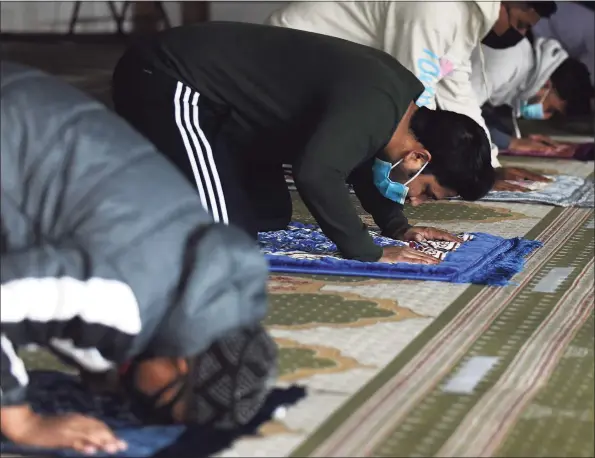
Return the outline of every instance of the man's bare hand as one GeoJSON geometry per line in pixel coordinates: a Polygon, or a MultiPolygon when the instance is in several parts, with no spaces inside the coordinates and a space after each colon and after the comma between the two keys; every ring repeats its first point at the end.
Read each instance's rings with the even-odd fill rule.
{"type": "Polygon", "coordinates": [[[544,153],[555,149],[555,146],[536,139],[529,137],[531,138],[515,138],[511,140],[509,147],[511,150],[515,150],[523,152],[535,151],[544,153]]]}
{"type": "Polygon", "coordinates": [[[529,192],[530,189],[520,185],[504,180],[496,180],[492,190],[497,191],[523,192],[529,192]]]}
{"type": "Polygon", "coordinates": [[[84,454],[94,454],[98,452],[113,454],[126,449],[126,444],[117,438],[106,424],[96,419],[77,414],[68,414],[57,416],[41,416],[33,413],[28,406],[16,406],[14,407],[3,407],[1,411],[2,419],[1,425],[3,434],[15,443],[23,445],[55,449],[68,448],[84,454]]]}
{"type": "Polygon", "coordinates": [[[430,199],[424,194],[420,194],[419,196],[411,197],[406,198],[406,203],[409,203],[412,207],[416,207],[428,201],[430,199]]]}
{"type": "Polygon", "coordinates": [[[526,169],[514,167],[501,167],[496,169],[496,176],[497,180],[520,181],[550,182],[552,180],[547,177],[538,173],[526,169]]]}
{"type": "Polygon", "coordinates": [[[557,148],[563,145],[563,143],[558,142],[547,136],[538,134],[531,134],[533,135],[529,135],[529,139],[542,144],[553,148],[557,148]]]}
{"type": "Polygon", "coordinates": [[[408,247],[396,246],[383,247],[383,255],[378,262],[387,263],[405,263],[422,264],[433,265],[438,264],[440,260],[422,252],[413,249],[408,247]]]}
{"type": "Polygon", "coordinates": [[[411,241],[422,242],[428,240],[432,240],[456,242],[462,242],[463,240],[451,233],[438,228],[418,226],[413,226],[406,231],[401,238],[406,241],[411,241]]]}
{"type": "Polygon", "coordinates": [[[548,182],[552,181],[549,178],[526,169],[513,167],[501,167],[496,169],[496,179],[493,190],[498,191],[525,192],[531,191],[528,188],[516,183],[512,183],[509,181],[527,181],[548,182]]]}

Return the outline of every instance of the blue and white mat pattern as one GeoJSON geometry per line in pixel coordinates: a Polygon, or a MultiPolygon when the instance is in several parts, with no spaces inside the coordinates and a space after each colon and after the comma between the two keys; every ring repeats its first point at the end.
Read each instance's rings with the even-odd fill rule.
{"type": "MultiPolygon", "coordinates": [[[[541,242],[517,238],[508,239],[484,233],[473,233],[473,239],[463,243],[454,251],[449,252],[439,265],[427,265],[400,263],[361,262],[342,258],[338,252],[336,245],[329,240],[318,227],[294,222],[285,230],[259,233],[260,245],[269,263],[271,272],[333,275],[401,279],[426,280],[493,285],[506,285],[515,274],[521,271],[524,265],[524,257],[540,246],[541,242]]],[[[375,243],[381,246],[408,246],[408,244],[381,236],[371,231],[375,243]]]]}
{"type": "Polygon", "coordinates": [[[553,181],[548,183],[536,182],[529,183],[519,182],[521,186],[527,187],[532,190],[528,192],[492,191],[481,200],[486,201],[515,202],[543,204],[564,207],[580,207],[593,208],[595,205],[595,188],[593,180],[574,176],[562,175],[557,176],[549,176],[553,181]]]}

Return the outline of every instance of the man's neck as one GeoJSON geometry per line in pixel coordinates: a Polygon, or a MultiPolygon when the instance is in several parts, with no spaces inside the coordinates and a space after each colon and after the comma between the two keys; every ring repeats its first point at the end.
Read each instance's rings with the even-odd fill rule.
{"type": "Polygon", "coordinates": [[[408,107],[407,111],[401,119],[394,133],[385,149],[387,155],[392,162],[395,162],[401,159],[407,152],[413,150],[417,145],[417,141],[410,132],[410,123],[413,115],[418,108],[413,101],[411,102],[408,107]]]}

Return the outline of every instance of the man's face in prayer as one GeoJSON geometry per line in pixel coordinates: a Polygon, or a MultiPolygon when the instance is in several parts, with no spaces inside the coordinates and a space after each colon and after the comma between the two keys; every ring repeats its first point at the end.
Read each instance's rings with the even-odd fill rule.
{"type": "Polygon", "coordinates": [[[439,184],[434,175],[430,174],[422,174],[408,184],[409,190],[407,195],[406,202],[411,204],[412,206],[416,206],[430,200],[442,200],[450,197],[454,197],[458,194],[450,189],[446,188],[439,184]]]}
{"type": "Polygon", "coordinates": [[[565,114],[566,110],[566,101],[561,98],[553,87],[550,82],[548,82],[532,97],[528,101],[529,104],[542,102],[544,114],[544,119],[549,119],[556,113],[565,114]]]}

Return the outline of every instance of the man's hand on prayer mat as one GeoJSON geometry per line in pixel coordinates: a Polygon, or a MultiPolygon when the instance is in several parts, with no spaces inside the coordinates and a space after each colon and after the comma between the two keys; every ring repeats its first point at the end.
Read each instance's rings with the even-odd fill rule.
{"type": "Polygon", "coordinates": [[[58,416],[42,416],[33,412],[28,405],[20,406],[1,407],[1,426],[2,434],[14,443],[27,446],[57,449],[72,449],[78,452],[91,455],[100,452],[114,454],[127,448],[126,443],[118,439],[106,424],[96,419],[77,414],[66,414],[58,416]]]}
{"type": "Polygon", "coordinates": [[[447,231],[431,227],[413,226],[406,231],[401,238],[402,240],[407,241],[424,242],[428,240],[445,241],[462,243],[463,241],[461,238],[447,231]]]}
{"type": "Polygon", "coordinates": [[[492,189],[494,191],[499,191],[520,192],[529,192],[530,190],[529,188],[504,180],[496,180],[496,181],[492,189]]]}
{"type": "Polygon", "coordinates": [[[425,264],[434,265],[440,263],[440,260],[423,252],[408,247],[396,246],[388,246],[383,248],[383,255],[378,262],[385,263],[404,263],[425,264]]]}
{"type": "Polygon", "coordinates": [[[558,142],[547,136],[538,134],[534,134],[529,136],[529,139],[542,144],[550,147],[554,149],[564,145],[563,143],[558,142]]]}
{"type": "Polygon", "coordinates": [[[501,167],[496,169],[496,181],[493,190],[500,191],[527,192],[529,189],[515,183],[511,183],[508,181],[526,181],[549,182],[552,180],[547,177],[523,168],[509,167],[501,167]]]}
{"type": "Polygon", "coordinates": [[[496,169],[497,178],[498,180],[521,181],[528,181],[549,182],[551,181],[548,177],[532,171],[526,169],[513,167],[501,167],[496,169]]]}
{"type": "Polygon", "coordinates": [[[535,151],[544,152],[553,151],[556,147],[548,142],[542,141],[532,137],[528,138],[515,138],[510,141],[509,149],[523,152],[528,151],[535,151]]]}

